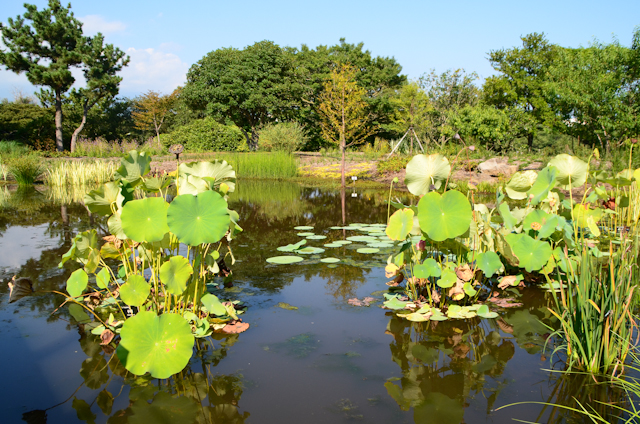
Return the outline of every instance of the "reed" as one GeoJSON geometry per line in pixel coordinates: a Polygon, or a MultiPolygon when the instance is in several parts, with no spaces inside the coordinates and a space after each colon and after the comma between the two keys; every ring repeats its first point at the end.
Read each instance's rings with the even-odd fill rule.
{"type": "Polygon", "coordinates": [[[233,166],[236,171],[236,175],[240,178],[282,179],[296,177],[298,173],[298,164],[296,158],[291,154],[284,152],[262,152],[258,153],[236,153],[216,155],[216,158],[223,159],[233,166]]]}
{"type": "Polygon", "coordinates": [[[73,186],[83,186],[100,184],[112,179],[117,166],[114,162],[95,160],[97,161],[60,161],[50,166],[45,175],[45,183],[50,186],[55,186],[59,187],[72,185],[73,186]]]}
{"type": "Polygon", "coordinates": [[[9,172],[19,186],[26,186],[33,185],[38,178],[44,173],[45,169],[41,163],[41,158],[34,155],[27,155],[19,157],[13,157],[7,162],[9,172]]]}

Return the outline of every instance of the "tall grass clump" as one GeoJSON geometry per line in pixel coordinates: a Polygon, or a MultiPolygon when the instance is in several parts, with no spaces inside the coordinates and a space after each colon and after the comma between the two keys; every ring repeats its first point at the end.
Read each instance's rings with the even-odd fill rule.
{"type": "Polygon", "coordinates": [[[225,154],[217,157],[225,160],[235,168],[237,175],[243,178],[252,178],[279,179],[296,177],[298,173],[298,166],[296,158],[291,154],[284,152],[272,152],[268,153],[245,153],[225,154]]]}
{"type": "Polygon", "coordinates": [[[267,123],[259,132],[260,149],[267,151],[280,151],[290,153],[300,150],[307,142],[308,138],[302,125],[296,122],[267,123]]]}
{"type": "Polygon", "coordinates": [[[14,141],[0,141],[0,156],[4,158],[17,157],[27,155],[30,153],[29,147],[21,143],[14,141]]]}
{"type": "Polygon", "coordinates": [[[103,138],[99,137],[95,139],[80,138],[77,143],[74,151],[70,156],[79,157],[108,158],[113,157],[122,157],[132,150],[144,151],[150,154],[161,154],[165,152],[164,145],[158,142],[156,139],[152,138],[143,143],[139,143],[135,140],[109,141],[103,138]]]}
{"type": "Polygon", "coordinates": [[[601,257],[594,256],[585,242],[577,260],[569,259],[566,254],[559,258],[557,277],[559,282],[558,293],[554,292],[555,309],[551,311],[560,321],[560,327],[554,334],[563,338],[563,344],[555,350],[566,350],[568,367],[577,369],[594,374],[605,373],[614,374],[622,369],[632,346],[632,337],[638,325],[633,314],[634,292],[640,281],[640,274],[637,269],[638,245],[625,238],[615,251],[611,241],[608,252],[603,253],[601,257]]]}
{"type": "Polygon", "coordinates": [[[117,168],[116,163],[107,161],[95,160],[97,161],[61,161],[54,164],[49,167],[45,175],[45,184],[58,187],[69,186],[80,186],[100,184],[111,180],[117,168]]]}
{"type": "Polygon", "coordinates": [[[42,164],[40,157],[35,155],[26,155],[24,156],[13,157],[9,159],[7,164],[9,173],[15,180],[18,185],[25,186],[33,185],[38,178],[44,173],[45,169],[42,164]]]}

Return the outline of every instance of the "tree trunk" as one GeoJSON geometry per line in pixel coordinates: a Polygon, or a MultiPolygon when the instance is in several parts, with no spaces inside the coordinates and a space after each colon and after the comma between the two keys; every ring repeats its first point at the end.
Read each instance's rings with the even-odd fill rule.
{"type": "Polygon", "coordinates": [[[249,145],[250,150],[253,151],[257,151],[258,149],[259,135],[257,130],[254,126],[251,129],[251,142],[249,145]]]}
{"type": "Polygon", "coordinates": [[[532,133],[528,133],[530,134],[527,134],[528,147],[529,151],[531,151],[533,146],[534,134],[532,133]]]}
{"type": "Polygon", "coordinates": [[[83,114],[81,122],[79,126],[73,133],[71,138],[70,151],[73,152],[75,151],[76,147],[77,138],[80,133],[83,129],[86,123],[89,108],[88,105],[88,99],[85,99],[85,101],[83,107],[83,114]]]}
{"type": "Polygon", "coordinates": [[[346,181],[345,180],[345,155],[346,147],[343,142],[340,147],[341,147],[341,187],[344,189],[346,181]]]}
{"type": "Polygon", "coordinates": [[[63,137],[62,126],[62,103],[61,92],[58,88],[55,91],[55,125],[56,147],[56,151],[60,152],[64,151],[63,137]]]}

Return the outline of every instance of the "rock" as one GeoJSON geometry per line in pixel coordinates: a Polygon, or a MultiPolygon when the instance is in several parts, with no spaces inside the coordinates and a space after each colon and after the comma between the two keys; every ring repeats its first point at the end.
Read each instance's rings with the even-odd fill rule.
{"type": "Polygon", "coordinates": [[[485,173],[493,176],[497,176],[504,175],[505,177],[509,177],[516,172],[518,169],[517,165],[508,165],[508,158],[504,157],[505,158],[492,158],[486,161],[479,164],[477,168],[481,173],[485,173]]]}

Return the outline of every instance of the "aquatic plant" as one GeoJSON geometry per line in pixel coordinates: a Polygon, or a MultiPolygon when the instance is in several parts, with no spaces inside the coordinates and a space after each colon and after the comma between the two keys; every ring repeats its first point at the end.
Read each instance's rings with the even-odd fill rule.
{"type": "Polygon", "coordinates": [[[81,161],[73,160],[71,161],[59,161],[49,165],[44,176],[44,181],[46,185],[59,187],[70,186],[83,186],[101,184],[112,179],[117,167],[116,163],[108,161],[97,160],[95,161],[81,161]]]}
{"type": "Polygon", "coordinates": [[[7,164],[10,174],[20,186],[24,186],[33,185],[38,178],[43,174],[44,168],[42,165],[40,157],[33,155],[12,157],[7,164]]]}
{"type": "Polygon", "coordinates": [[[114,334],[120,334],[117,355],[127,370],[138,375],[148,372],[155,378],[165,378],[182,370],[190,359],[195,338],[208,337],[215,329],[237,334],[249,327],[237,317],[242,311],[236,303],[222,302],[213,293],[218,285],[213,278],[217,275],[228,279],[231,273],[224,260],[235,261],[229,243],[242,229],[237,225],[238,215],[227,207],[227,194],[235,188],[235,170],[225,161],[182,163],[175,179],[152,177],[149,172],[151,159],[147,154],[131,151],[114,174],[115,179],[85,195],[84,203],[92,213],[108,217],[107,224],[111,235],[104,237],[105,243],[100,246],[96,229],[77,234],[69,251],[63,255],[60,265],[72,260],[84,266],[73,273],[67,282],[67,302],[81,306],[93,314],[97,320],[87,324],[93,333],[110,340],[114,334]],[[176,184],[177,195],[168,203],[167,189],[176,184]],[[115,270],[110,265],[114,258],[119,264],[115,270]],[[141,196],[134,200],[134,191],[141,196]],[[114,315],[123,321],[114,321],[114,315]]]}

